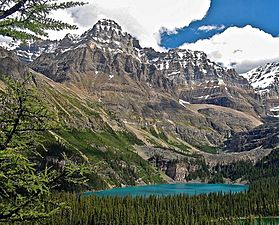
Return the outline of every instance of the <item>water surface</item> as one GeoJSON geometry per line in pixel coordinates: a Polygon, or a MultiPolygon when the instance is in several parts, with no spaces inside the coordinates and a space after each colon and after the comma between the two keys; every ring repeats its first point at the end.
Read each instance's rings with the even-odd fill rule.
{"type": "Polygon", "coordinates": [[[184,194],[193,196],[194,195],[206,194],[219,192],[226,193],[235,193],[242,192],[250,188],[246,185],[219,184],[192,184],[186,183],[188,184],[166,184],[152,185],[140,186],[120,188],[116,188],[108,190],[101,191],[95,192],[89,192],[85,193],[85,195],[108,196],[147,196],[154,195],[158,196],[175,195],[184,194]]]}

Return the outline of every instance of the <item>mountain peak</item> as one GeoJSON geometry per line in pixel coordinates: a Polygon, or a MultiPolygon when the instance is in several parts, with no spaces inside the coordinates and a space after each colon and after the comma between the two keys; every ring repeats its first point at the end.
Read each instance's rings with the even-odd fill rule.
{"type": "Polygon", "coordinates": [[[93,40],[98,43],[104,44],[111,45],[110,47],[116,48],[129,47],[135,47],[139,49],[141,49],[141,47],[138,40],[130,34],[126,32],[124,32],[119,24],[112,20],[108,19],[100,19],[93,27],[93,28],[84,33],[81,37],[83,39],[87,41],[88,40],[93,40]]]}
{"type": "Polygon", "coordinates": [[[275,62],[271,63],[267,63],[266,65],[258,67],[247,72],[248,73],[240,74],[248,80],[252,87],[258,91],[263,92],[268,92],[277,82],[278,84],[279,74],[279,62],[275,62]]]}
{"type": "Polygon", "coordinates": [[[107,29],[107,30],[112,29],[120,31],[122,31],[122,29],[120,25],[113,20],[107,19],[102,19],[98,21],[94,26],[95,28],[95,26],[104,30],[107,29]]]}
{"type": "Polygon", "coordinates": [[[112,38],[115,36],[122,36],[124,37],[130,35],[127,33],[122,31],[122,30],[121,26],[114,21],[113,20],[105,19],[100,19],[93,27],[93,28],[83,34],[82,36],[85,37],[87,36],[92,37],[107,36],[107,38],[105,39],[112,38]]]}

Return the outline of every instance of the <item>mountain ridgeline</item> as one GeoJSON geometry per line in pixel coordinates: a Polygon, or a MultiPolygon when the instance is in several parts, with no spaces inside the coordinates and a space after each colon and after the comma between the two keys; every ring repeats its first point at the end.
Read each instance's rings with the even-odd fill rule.
{"type": "Polygon", "coordinates": [[[246,80],[247,76],[240,76],[234,69],[226,69],[208,59],[204,52],[181,49],[172,49],[166,52],[158,52],[151,48],[142,48],[138,40],[126,32],[114,21],[105,19],[99,21],[89,30],[80,36],[68,35],[63,39],[58,41],[42,40],[31,42],[26,45],[18,43],[5,44],[6,50],[0,48],[0,74],[11,75],[19,79],[31,72],[34,86],[39,90],[40,95],[48,101],[49,105],[57,111],[61,122],[66,128],[49,135],[51,140],[55,138],[63,142],[70,152],[90,161],[93,165],[95,188],[101,188],[115,186],[177,181],[185,181],[189,174],[198,170],[205,164],[211,168],[219,164],[229,164],[241,159],[256,161],[266,157],[278,144],[278,139],[268,124],[261,125],[269,118],[276,120],[276,92],[272,89],[269,94],[263,95],[256,90],[251,80],[246,80]],[[267,127],[272,137],[264,142],[260,136],[254,137],[250,136],[259,126],[267,127]],[[227,151],[239,152],[232,154],[227,151]]]}

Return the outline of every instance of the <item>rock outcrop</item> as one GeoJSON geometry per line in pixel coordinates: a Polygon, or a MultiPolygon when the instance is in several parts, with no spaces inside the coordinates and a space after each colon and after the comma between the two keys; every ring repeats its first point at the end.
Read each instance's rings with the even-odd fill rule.
{"type": "Polygon", "coordinates": [[[13,77],[17,79],[20,79],[24,77],[28,74],[28,67],[23,64],[18,58],[14,52],[8,51],[7,50],[0,47],[0,77],[4,77],[8,76],[9,77],[13,77]]]}
{"type": "Polygon", "coordinates": [[[248,151],[257,148],[269,149],[273,149],[279,147],[279,119],[277,118],[270,118],[267,122],[260,126],[248,131],[249,132],[244,132],[238,133],[231,138],[225,142],[225,149],[229,151],[236,152],[248,151]]]}

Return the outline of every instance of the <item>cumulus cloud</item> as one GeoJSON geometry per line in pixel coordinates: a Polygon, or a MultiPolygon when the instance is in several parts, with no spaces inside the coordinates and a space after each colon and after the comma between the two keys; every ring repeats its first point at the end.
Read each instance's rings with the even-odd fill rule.
{"type": "Polygon", "coordinates": [[[253,28],[253,27],[249,25],[242,28],[235,27],[231,27],[227,29],[221,34],[217,34],[210,39],[200,40],[195,43],[187,44],[182,45],[181,48],[185,48],[194,50],[198,50],[206,52],[211,59],[222,64],[227,67],[231,67],[235,68],[238,72],[242,73],[247,71],[264,63],[279,60],[279,37],[274,37],[257,28],[253,28]]]}
{"type": "MultiPolygon", "coordinates": [[[[67,15],[59,12],[55,14],[56,18],[60,18],[64,21],[72,22],[78,25],[82,31],[91,27],[100,19],[105,18],[113,19],[121,25],[125,31],[129,32],[140,40],[142,46],[147,47],[154,47],[158,49],[160,38],[160,31],[164,30],[170,33],[175,32],[176,28],[181,28],[189,25],[192,21],[202,19],[206,14],[210,6],[210,0],[174,0],[176,1],[168,0],[142,0],[138,1],[130,0],[87,0],[90,4],[83,7],[70,10],[67,15]]],[[[53,32],[49,34],[52,39],[60,38],[66,33],[60,32],[61,33],[53,32]]]]}
{"type": "Polygon", "coordinates": [[[67,33],[76,34],[80,34],[86,31],[87,29],[76,22],[72,15],[70,10],[60,10],[53,12],[51,16],[52,18],[66,22],[70,24],[78,26],[80,28],[77,30],[71,30],[53,31],[48,31],[49,39],[54,40],[58,40],[64,38],[67,33]]]}
{"type": "Polygon", "coordinates": [[[208,32],[214,30],[218,30],[216,31],[220,30],[218,31],[225,29],[225,26],[223,25],[217,26],[219,25],[205,25],[198,28],[199,32],[200,31],[208,32]]]}

